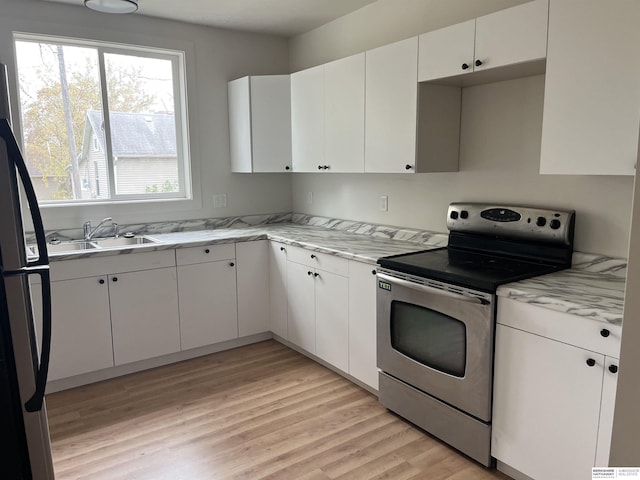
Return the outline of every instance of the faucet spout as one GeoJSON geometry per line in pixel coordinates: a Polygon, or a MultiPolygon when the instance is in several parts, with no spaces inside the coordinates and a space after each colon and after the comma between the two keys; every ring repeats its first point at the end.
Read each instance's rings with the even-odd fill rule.
{"type": "Polygon", "coordinates": [[[113,221],[111,217],[106,217],[94,228],[92,228],[90,219],[83,224],[83,232],[85,241],[90,241],[96,234],[103,225],[107,222],[113,221]]]}

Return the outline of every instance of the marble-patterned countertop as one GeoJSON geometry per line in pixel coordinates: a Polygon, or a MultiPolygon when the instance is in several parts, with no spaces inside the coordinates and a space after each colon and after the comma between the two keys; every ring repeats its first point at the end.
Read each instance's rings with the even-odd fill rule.
{"type": "MultiPolygon", "coordinates": [[[[378,259],[385,256],[413,252],[445,246],[449,237],[445,234],[296,214],[275,216],[234,217],[202,221],[191,221],[169,224],[132,225],[129,230],[151,237],[156,243],[114,248],[51,253],[50,260],[54,261],[124,254],[134,252],[175,249],[217,244],[268,239],[375,265],[378,259]]],[[[566,270],[501,286],[497,291],[497,295],[542,307],[614,324],[622,323],[626,269],[626,260],[574,252],[573,268],[566,270]]],[[[55,231],[55,237],[74,238],[55,231]]]]}
{"type": "Polygon", "coordinates": [[[267,239],[276,241],[371,264],[375,264],[380,257],[446,246],[446,235],[434,235],[430,243],[420,243],[413,241],[399,240],[381,236],[361,234],[315,226],[285,223],[263,225],[151,234],[145,235],[158,243],[106,249],[105,248],[77,251],[50,253],[50,261],[56,261],[124,254],[135,252],[162,250],[267,239]]]}
{"type": "Polygon", "coordinates": [[[613,324],[622,324],[625,287],[625,277],[612,273],[576,268],[569,269],[504,285],[498,288],[497,295],[504,297],[546,308],[613,324]]]}

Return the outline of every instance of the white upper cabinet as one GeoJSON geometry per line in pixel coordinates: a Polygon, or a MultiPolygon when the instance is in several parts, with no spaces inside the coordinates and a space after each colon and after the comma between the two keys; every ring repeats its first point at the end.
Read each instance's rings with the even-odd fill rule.
{"type": "Polygon", "coordinates": [[[468,21],[420,35],[419,40],[419,64],[418,81],[424,81],[473,72],[475,30],[475,19],[468,21]]]}
{"type": "Polygon", "coordinates": [[[417,82],[417,69],[418,37],[413,38],[388,45],[366,52],[365,136],[365,172],[387,173],[414,172],[416,155],[417,82]]]}
{"type": "Polygon", "coordinates": [[[230,149],[232,172],[239,173],[264,172],[291,172],[291,112],[290,75],[277,75],[275,76],[260,76],[244,77],[228,83],[230,149]]]}
{"type": "MultiPolygon", "coordinates": [[[[448,78],[500,67],[511,67],[528,62],[544,59],[546,55],[547,37],[548,0],[537,0],[427,33],[420,36],[419,82],[448,78]]],[[[508,77],[538,73],[545,67],[541,64],[534,68],[518,67],[508,77]]],[[[497,76],[486,80],[497,80],[501,78],[497,76]]]]}
{"type": "Polygon", "coordinates": [[[293,171],[298,172],[319,172],[319,167],[325,166],[325,107],[324,84],[324,65],[314,67],[291,74],[291,113],[292,161],[293,171]]]}
{"type": "Polygon", "coordinates": [[[638,149],[638,135],[640,123],[640,63],[637,56],[640,51],[640,2],[632,0],[605,2],[597,0],[551,0],[549,11],[549,29],[542,136],[540,172],[544,174],[573,174],[634,175],[638,149]]]}
{"type": "Polygon", "coordinates": [[[323,171],[334,172],[364,172],[365,104],[365,54],[363,53],[335,61],[324,65],[325,117],[325,156],[323,171]]]}
{"type": "Polygon", "coordinates": [[[475,47],[474,70],[477,71],[546,58],[547,48],[548,0],[536,0],[531,2],[476,18],[475,37],[475,47]]]}

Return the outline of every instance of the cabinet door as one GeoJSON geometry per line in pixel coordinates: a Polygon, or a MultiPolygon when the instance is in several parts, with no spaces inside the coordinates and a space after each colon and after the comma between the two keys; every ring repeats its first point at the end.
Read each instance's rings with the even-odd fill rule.
{"type": "Polygon", "coordinates": [[[378,379],[376,347],[376,279],[374,266],[358,262],[349,261],[349,374],[376,390],[378,389],[378,379]]]}
{"type": "Polygon", "coordinates": [[[496,336],[492,441],[492,456],[530,477],[538,479],[580,479],[589,478],[594,463],[600,406],[604,356],[585,350],[501,325],[497,325],[496,336]],[[586,362],[589,358],[595,360],[595,364],[589,367],[586,362]]]}
{"type": "Polygon", "coordinates": [[[605,357],[605,366],[604,377],[602,387],[602,396],[599,423],[597,446],[595,462],[595,467],[605,467],[609,466],[609,459],[616,393],[617,383],[617,375],[619,360],[612,357],[605,357]]]}
{"type": "Polygon", "coordinates": [[[288,340],[311,353],[315,353],[315,339],[316,335],[315,326],[315,300],[314,279],[312,269],[304,265],[288,261],[287,267],[288,309],[288,340]]]}
{"type": "Polygon", "coordinates": [[[237,282],[238,333],[240,337],[269,331],[269,273],[268,240],[261,240],[252,242],[240,242],[236,244],[237,282]]]}
{"type": "Polygon", "coordinates": [[[114,362],[116,366],[180,351],[180,335],[176,273],[176,267],[160,269],[109,275],[109,286],[114,354],[114,362]]]}
{"type": "Polygon", "coordinates": [[[542,174],[578,174],[633,175],[638,151],[638,134],[640,123],[640,65],[637,60],[640,41],[640,1],[605,2],[594,0],[551,0],[549,8],[549,25],[540,169],[542,174]]]}
{"type": "MultiPolygon", "coordinates": [[[[50,381],[108,368],[114,365],[113,357],[111,324],[109,306],[109,294],[106,276],[51,282],[52,304],[52,327],[51,356],[48,379],[50,381]]],[[[32,298],[35,318],[42,318],[42,305],[39,290],[41,285],[37,284],[32,290],[32,298]]],[[[36,322],[37,338],[41,340],[41,322],[36,322]]]]}
{"type": "Polygon", "coordinates": [[[349,336],[348,313],[349,309],[348,298],[349,283],[348,278],[321,270],[314,271],[315,289],[316,347],[316,355],[330,364],[345,372],[349,372],[349,336]]]}
{"type": "Polygon", "coordinates": [[[325,85],[325,164],[330,167],[329,172],[364,172],[364,135],[365,121],[364,117],[365,109],[364,103],[365,91],[365,54],[363,53],[335,61],[324,65],[325,85]]]}
{"type": "Polygon", "coordinates": [[[276,76],[258,76],[250,77],[251,91],[251,124],[253,167],[253,172],[286,172],[291,170],[291,108],[290,75],[278,75],[276,76]]]}
{"type": "Polygon", "coordinates": [[[244,77],[228,83],[229,132],[230,136],[230,147],[231,169],[233,173],[249,173],[253,171],[253,165],[251,137],[250,86],[249,77],[244,77]]]}
{"type": "Polygon", "coordinates": [[[178,293],[180,301],[180,342],[182,350],[203,346],[233,339],[238,337],[237,305],[236,294],[236,272],[234,259],[216,262],[188,265],[178,267],[178,293]]]}
{"type": "Polygon", "coordinates": [[[318,166],[325,165],[324,139],[324,66],[319,66],[291,74],[291,114],[292,136],[292,158],[293,172],[318,172],[318,166]]]}
{"type": "Polygon", "coordinates": [[[270,330],[275,334],[285,339],[288,339],[287,324],[288,313],[287,284],[287,245],[275,242],[269,242],[269,296],[270,330]]]}
{"type": "Polygon", "coordinates": [[[475,19],[468,21],[422,34],[419,38],[419,48],[418,81],[424,81],[442,78],[473,72],[475,25],[475,19]]]}
{"type": "Polygon", "coordinates": [[[547,49],[548,0],[537,0],[477,18],[475,28],[475,51],[474,70],[477,71],[545,58],[547,49]]]}
{"type": "Polygon", "coordinates": [[[372,50],[366,52],[365,137],[365,172],[396,173],[404,172],[409,173],[414,171],[416,154],[417,81],[417,69],[418,37],[409,39],[372,50]]]}

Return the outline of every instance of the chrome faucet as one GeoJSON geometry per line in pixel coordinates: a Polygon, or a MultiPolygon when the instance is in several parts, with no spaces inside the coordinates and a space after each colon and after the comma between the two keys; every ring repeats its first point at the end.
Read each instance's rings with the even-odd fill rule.
{"type": "MultiPolygon", "coordinates": [[[[90,219],[83,224],[83,232],[85,241],[90,241],[96,234],[101,227],[107,222],[112,221],[112,217],[107,217],[102,220],[96,227],[92,229],[91,223],[90,219]]],[[[117,228],[117,224],[113,224],[116,225],[116,230],[117,228]]]]}

